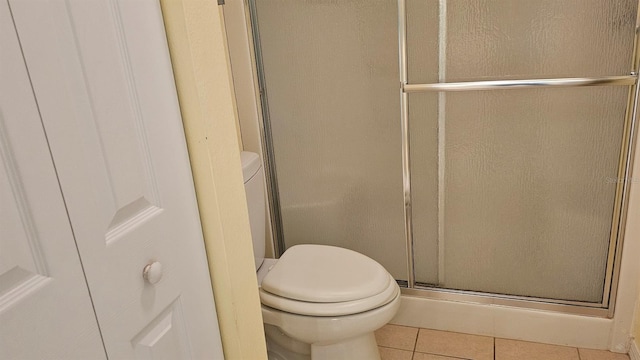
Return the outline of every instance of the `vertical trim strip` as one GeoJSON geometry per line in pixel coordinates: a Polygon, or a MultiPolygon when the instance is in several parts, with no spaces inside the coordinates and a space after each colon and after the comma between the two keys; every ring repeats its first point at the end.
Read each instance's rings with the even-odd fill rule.
{"type": "Polygon", "coordinates": [[[402,164],[403,182],[405,233],[406,238],[407,270],[408,288],[413,288],[415,285],[415,277],[413,247],[411,192],[410,167],[410,140],[408,110],[408,94],[403,91],[403,87],[407,84],[408,75],[407,75],[406,20],[406,0],[398,0],[398,23],[399,65],[400,89],[399,87],[401,111],[400,117],[402,140],[402,164]]]}
{"type": "MultiPolygon", "coordinates": [[[[439,92],[438,95],[438,198],[438,237],[437,241],[438,247],[438,282],[441,286],[445,284],[445,163],[445,141],[446,137],[445,126],[446,96],[446,92],[439,92]]],[[[447,16],[447,0],[439,0],[439,23],[438,46],[439,57],[438,58],[438,81],[443,84],[446,80],[446,60],[447,16]]]]}

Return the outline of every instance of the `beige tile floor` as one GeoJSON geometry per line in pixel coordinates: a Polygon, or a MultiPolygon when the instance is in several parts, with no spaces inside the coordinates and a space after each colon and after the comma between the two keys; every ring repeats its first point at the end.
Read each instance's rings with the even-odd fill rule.
{"type": "Polygon", "coordinates": [[[544,344],[473,335],[394,325],[387,325],[375,332],[382,360],[458,360],[462,359],[473,360],[629,360],[628,355],[612,353],[607,351],[581,349],[570,347],[544,344]]]}

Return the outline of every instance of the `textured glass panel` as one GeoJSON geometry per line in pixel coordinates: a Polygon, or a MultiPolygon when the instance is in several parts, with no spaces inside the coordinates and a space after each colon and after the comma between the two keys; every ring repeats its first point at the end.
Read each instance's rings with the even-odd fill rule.
{"type": "MultiPolygon", "coordinates": [[[[409,94],[410,154],[411,161],[413,237],[416,280],[420,282],[438,283],[439,254],[438,249],[438,94],[433,93],[428,95],[420,94],[409,94]]],[[[439,58],[438,47],[439,9],[438,0],[407,0],[406,7],[408,79],[410,83],[427,83],[438,82],[438,62],[439,58]]]]}
{"type": "Polygon", "coordinates": [[[429,83],[438,82],[439,40],[438,36],[439,32],[439,0],[406,0],[407,56],[408,83],[429,83]]]}
{"type": "Polygon", "coordinates": [[[470,80],[485,78],[500,78],[574,77],[606,75],[625,75],[630,73],[637,0],[456,0],[446,2],[446,77],[447,81],[470,80]]]}
{"type": "Polygon", "coordinates": [[[414,256],[415,277],[417,282],[433,284],[438,284],[439,251],[438,238],[438,193],[439,189],[438,184],[439,179],[438,166],[438,93],[413,93],[408,96],[411,148],[411,184],[414,256]]]}
{"type": "Polygon", "coordinates": [[[448,93],[446,100],[446,155],[444,253],[445,271],[440,276],[445,287],[488,292],[594,302],[602,301],[605,268],[614,201],[618,161],[622,139],[625,109],[628,87],[590,87],[586,88],[534,89],[448,93]]]}
{"type": "Polygon", "coordinates": [[[398,279],[406,279],[406,261],[402,183],[397,30],[397,2],[393,0],[323,0],[257,0],[257,10],[275,155],[286,247],[302,243],[330,244],[353,249],[378,260],[398,279]]]}

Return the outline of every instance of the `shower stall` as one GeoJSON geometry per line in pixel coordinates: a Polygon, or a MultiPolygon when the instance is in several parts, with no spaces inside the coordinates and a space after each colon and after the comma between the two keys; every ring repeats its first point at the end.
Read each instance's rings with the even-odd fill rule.
{"type": "Polygon", "coordinates": [[[638,56],[636,50],[637,0],[602,1],[598,0],[249,0],[262,108],[263,136],[276,253],[300,243],[336,245],[360,252],[382,263],[410,295],[507,305],[605,317],[612,317],[627,206],[636,113],[638,56]]]}

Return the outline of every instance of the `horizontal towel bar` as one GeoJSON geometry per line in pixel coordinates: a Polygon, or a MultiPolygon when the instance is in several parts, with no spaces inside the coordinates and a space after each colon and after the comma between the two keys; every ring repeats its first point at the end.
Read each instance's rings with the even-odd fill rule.
{"type": "Polygon", "coordinates": [[[592,86],[633,85],[637,82],[637,75],[627,75],[625,76],[616,76],[581,78],[564,78],[542,79],[509,80],[476,81],[462,82],[419,84],[404,84],[403,89],[404,93],[443,91],[461,91],[484,90],[494,90],[513,89],[543,87],[569,87],[592,86]]]}

